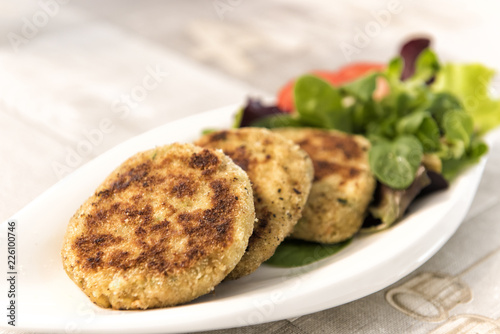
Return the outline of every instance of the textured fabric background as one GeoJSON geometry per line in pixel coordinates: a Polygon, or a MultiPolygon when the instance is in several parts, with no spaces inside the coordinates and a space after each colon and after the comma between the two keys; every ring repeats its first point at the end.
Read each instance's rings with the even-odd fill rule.
{"type": "MultiPolygon", "coordinates": [[[[56,3],[52,0],[7,2],[3,0],[0,6],[0,221],[5,220],[59,180],[93,158],[127,139],[164,123],[213,108],[243,102],[247,96],[272,97],[282,84],[291,77],[316,68],[333,69],[351,61],[364,60],[385,62],[398,51],[400,43],[408,37],[421,34],[433,37],[435,49],[442,58],[466,61],[480,61],[500,70],[500,50],[497,40],[500,23],[497,17],[500,7],[493,1],[354,1],[300,0],[254,1],[237,0],[191,1],[95,1],[56,3]],[[93,145],[73,160],[68,158],[92,134],[96,136],[93,145]],[[347,44],[360,46],[355,54],[347,55],[341,48],[347,44]],[[360,32],[373,29],[369,38],[362,39],[360,32]],[[388,14],[390,8],[397,8],[397,13],[388,14]]],[[[500,284],[500,226],[499,222],[500,150],[498,146],[493,148],[480,186],[467,218],[449,242],[423,266],[396,284],[370,296],[335,308],[297,318],[253,326],[210,332],[220,333],[500,333],[500,284]],[[409,309],[421,311],[429,317],[416,318],[414,313],[401,311],[391,305],[386,298],[393,289],[402,289],[423,277],[435,277],[434,281],[427,279],[426,291],[436,290],[441,302],[450,304],[448,315],[439,321],[429,321],[434,311],[417,299],[401,299],[409,309]],[[466,299],[470,301],[454,305],[454,300],[466,299]]],[[[499,88],[497,80],[492,88],[499,88]]]]}

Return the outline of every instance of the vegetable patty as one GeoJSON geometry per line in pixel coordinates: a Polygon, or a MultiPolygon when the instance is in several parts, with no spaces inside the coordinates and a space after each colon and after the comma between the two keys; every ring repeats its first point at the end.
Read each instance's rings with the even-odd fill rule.
{"type": "Polygon", "coordinates": [[[247,172],[252,184],[257,221],[246,252],[241,261],[227,278],[235,279],[249,274],[256,270],[261,264],[272,256],[280,243],[290,234],[300,217],[310,190],[313,174],[313,169],[311,161],[307,154],[292,142],[266,129],[254,128],[243,128],[212,133],[201,138],[195,144],[210,148],[220,148],[237,164],[247,172]]]}
{"type": "Polygon", "coordinates": [[[138,153],[119,166],[98,188],[95,192],[78,210],[70,220],[62,251],[63,265],[68,275],[98,306],[119,309],[142,309],[175,305],[187,302],[209,292],[232,271],[243,255],[253,228],[255,217],[251,184],[245,172],[221,152],[201,148],[188,144],[173,144],[138,153]]]}
{"type": "Polygon", "coordinates": [[[299,239],[324,243],[333,243],[342,241],[350,238],[360,229],[366,212],[367,207],[372,198],[376,183],[368,165],[368,151],[370,147],[369,141],[361,136],[349,135],[338,131],[307,128],[282,128],[273,130],[300,145],[310,156],[314,165],[314,180],[308,200],[304,210],[303,215],[293,232],[292,237],[299,239]]]}

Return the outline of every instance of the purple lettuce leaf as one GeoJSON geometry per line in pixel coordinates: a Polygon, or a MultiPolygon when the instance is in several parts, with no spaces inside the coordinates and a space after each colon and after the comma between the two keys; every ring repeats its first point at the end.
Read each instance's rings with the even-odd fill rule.
{"type": "Polygon", "coordinates": [[[263,105],[261,101],[257,99],[249,98],[246,105],[243,109],[242,113],[241,120],[239,127],[249,127],[258,120],[272,115],[281,114],[286,114],[284,111],[273,105],[271,106],[267,106],[263,105]]]}
{"type": "Polygon", "coordinates": [[[415,64],[417,59],[421,52],[430,46],[430,40],[427,38],[415,38],[405,43],[400,50],[400,54],[403,59],[404,63],[404,67],[401,76],[401,80],[403,81],[409,78],[414,74],[415,70],[415,64]]]}

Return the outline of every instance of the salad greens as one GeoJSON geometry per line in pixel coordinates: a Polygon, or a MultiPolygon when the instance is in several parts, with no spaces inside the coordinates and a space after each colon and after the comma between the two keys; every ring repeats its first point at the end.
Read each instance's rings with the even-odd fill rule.
{"type": "Polygon", "coordinates": [[[347,240],[339,243],[331,244],[321,244],[299,240],[286,240],[281,243],[272,257],[266,261],[266,264],[278,267],[289,268],[303,266],[315,262],[332,255],[347,246],[351,242],[351,238],[347,240]]]}
{"type": "Polygon", "coordinates": [[[379,140],[371,149],[369,155],[369,164],[376,178],[384,181],[383,183],[394,189],[404,189],[410,186],[413,182],[418,168],[419,168],[423,154],[423,149],[421,143],[415,136],[409,135],[402,135],[391,141],[383,139],[379,140]]]}
{"type": "Polygon", "coordinates": [[[271,128],[289,126],[333,129],[366,136],[373,144],[369,156],[370,166],[378,181],[394,189],[401,190],[409,187],[415,179],[417,170],[425,154],[434,154],[441,160],[442,174],[449,180],[453,179],[463,167],[476,162],[487,152],[487,147],[479,136],[500,124],[500,99],[493,99],[487,90],[494,72],[481,64],[441,64],[433,51],[427,47],[417,53],[409,71],[402,56],[392,59],[383,72],[377,73],[372,72],[352,82],[335,87],[321,78],[308,74],[297,79],[294,88],[295,111],[291,114],[273,112],[247,125],[271,128]],[[373,97],[381,80],[387,88],[386,94],[380,98],[373,97]]]}
{"type": "Polygon", "coordinates": [[[346,132],[351,132],[351,118],[347,110],[343,109],[341,92],[325,81],[312,75],[304,75],[296,82],[294,90],[296,107],[300,116],[300,123],[309,126],[333,128],[346,132]]]}
{"type": "MultiPolygon", "coordinates": [[[[375,232],[385,229],[389,227],[402,217],[411,203],[422,191],[424,189],[430,185],[432,181],[428,171],[422,166],[420,166],[417,171],[415,181],[407,188],[403,190],[396,190],[384,184],[379,184],[376,190],[375,196],[379,203],[373,203],[369,208],[369,212],[370,214],[363,224],[362,232],[375,232]]],[[[446,182],[443,186],[447,187],[446,182]]]]}
{"type": "MultiPolygon", "coordinates": [[[[293,90],[292,112],[286,112],[275,106],[265,106],[252,98],[237,116],[234,127],[254,126],[270,128],[285,127],[312,127],[337,130],[367,137],[371,143],[368,159],[370,167],[377,181],[377,188],[362,229],[369,232],[386,229],[403,216],[411,202],[418,196],[449,187],[448,183],[465,167],[477,162],[489,149],[480,136],[500,124],[500,99],[492,97],[489,87],[495,71],[480,64],[442,64],[435,53],[429,48],[430,40],[423,38],[408,41],[402,48],[399,56],[391,60],[383,70],[368,73],[355,79],[335,86],[319,76],[308,74],[300,77],[292,84],[293,90]]],[[[275,266],[290,267],[305,265],[331,255],[346,246],[351,240],[333,245],[323,245],[294,240],[285,240],[267,263],[275,266]]]]}
{"type": "Polygon", "coordinates": [[[500,99],[495,99],[491,98],[489,89],[491,81],[494,75],[494,71],[480,64],[469,64],[465,65],[453,64],[446,64],[438,74],[432,88],[434,92],[440,92],[447,93],[458,98],[466,111],[472,117],[475,128],[480,135],[492,129],[500,124],[500,99]]]}

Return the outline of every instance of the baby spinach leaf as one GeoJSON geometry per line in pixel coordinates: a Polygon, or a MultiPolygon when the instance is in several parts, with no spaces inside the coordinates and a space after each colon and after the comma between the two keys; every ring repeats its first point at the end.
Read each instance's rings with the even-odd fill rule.
{"type": "Polygon", "coordinates": [[[379,102],[372,99],[365,102],[358,102],[349,107],[352,121],[353,133],[361,134],[367,136],[367,128],[369,124],[377,124],[379,120],[384,118],[382,115],[386,112],[379,102]]]}
{"type": "Polygon", "coordinates": [[[437,150],[440,145],[440,132],[437,124],[428,111],[417,111],[401,118],[397,123],[396,127],[398,134],[414,134],[420,141],[425,152],[431,152],[437,150]]]}
{"type": "Polygon", "coordinates": [[[418,139],[411,135],[404,135],[397,138],[393,141],[383,140],[374,143],[369,153],[369,163],[372,171],[379,181],[395,189],[404,189],[411,185],[415,177],[417,170],[420,165],[423,154],[423,149],[421,144],[418,139]]]}
{"type": "Polygon", "coordinates": [[[440,147],[440,133],[439,128],[435,120],[431,117],[426,117],[422,122],[419,128],[415,134],[420,141],[423,147],[425,153],[432,152],[437,151],[440,147]]]}
{"type": "Polygon", "coordinates": [[[366,129],[366,135],[370,141],[377,141],[377,138],[382,139],[390,139],[395,138],[397,134],[395,129],[395,125],[398,119],[397,116],[393,114],[383,119],[369,123],[366,129]]]}
{"type": "Polygon", "coordinates": [[[352,122],[348,110],[342,107],[342,99],[340,91],[325,81],[312,75],[306,75],[299,78],[296,82],[294,88],[294,96],[296,109],[302,122],[306,125],[317,127],[337,129],[346,132],[351,132],[352,128],[352,122]]]}
{"type": "Polygon", "coordinates": [[[272,257],[265,262],[268,265],[285,268],[290,268],[302,266],[315,262],[330,256],[338,252],[349,244],[352,239],[347,240],[339,243],[331,244],[322,244],[292,239],[287,239],[279,245],[272,257]]]}
{"type": "Polygon", "coordinates": [[[391,87],[391,94],[381,101],[382,106],[390,112],[390,114],[399,117],[403,117],[416,111],[425,110],[430,103],[430,97],[427,90],[420,87],[411,87],[401,85],[397,87],[391,87]]]}
{"type": "Polygon", "coordinates": [[[416,133],[422,124],[425,118],[430,117],[429,113],[425,111],[418,111],[411,114],[407,115],[403,117],[397,122],[396,129],[399,134],[412,134],[416,133]]]}
{"type": "Polygon", "coordinates": [[[376,87],[376,83],[377,77],[381,74],[377,73],[373,73],[368,75],[349,83],[342,86],[342,89],[346,91],[350,95],[355,97],[365,102],[371,100],[376,87]]]}
{"type": "Polygon", "coordinates": [[[463,110],[463,107],[461,103],[458,98],[448,93],[438,93],[432,95],[432,99],[429,106],[426,108],[436,120],[439,126],[441,126],[444,114],[450,110],[463,110]]]}

